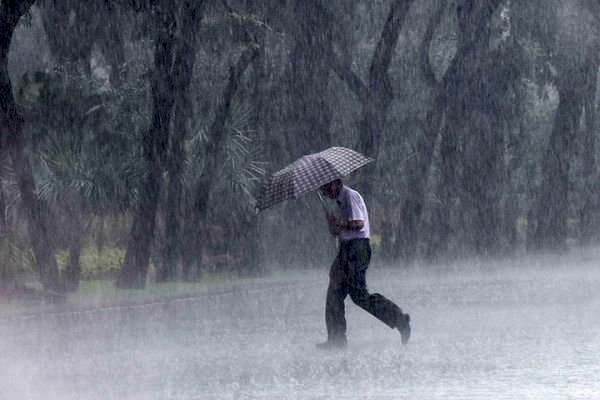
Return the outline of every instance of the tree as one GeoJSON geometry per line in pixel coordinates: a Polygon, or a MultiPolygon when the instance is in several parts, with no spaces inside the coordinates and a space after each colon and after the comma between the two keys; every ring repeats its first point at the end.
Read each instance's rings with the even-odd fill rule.
{"type": "MultiPolygon", "coordinates": [[[[243,50],[235,65],[230,68],[229,78],[218,104],[211,125],[207,134],[207,140],[204,152],[204,165],[197,182],[193,200],[194,213],[190,219],[186,220],[186,231],[188,239],[200,237],[202,227],[206,225],[209,200],[216,181],[216,172],[223,157],[226,140],[227,140],[225,126],[230,111],[233,98],[237,91],[244,73],[246,69],[259,54],[260,49],[257,45],[252,44],[243,50]]],[[[188,258],[183,261],[184,277],[188,280],[194,280],[198,278],[203,255],[203,244],[191,241],[188,245],[192,245],[192,249],[188,249],[188,258]]]]}
{"type": "Polygon", "coordinates": [[[600,48],[600,3],[589,0],[586,4],[594,21],[590,21],[593,28],[596,52],[590,61],[590,68],[588,72],[585,94],[585,102],[584,106],[585,118],[585,123],[583,144],[584,150],[582,168],[584,172],[583,179],[584,183],[583,194],[583,205],[580,214],[581,234],[581,242],[589,245],[593,238],[598,232],[597,228],[599,220],[600,205],[597,199],[596,193],[598,193],[597,175],[598,171],[596,156],[595,152],[596,146],[595,131],[597,127],[597,97],[598,68],[600,65],[600,60],[598,56],[598,52],[600,48]]]}
{"type": "MultiPolygon", "coordinates": [[[[331,66],[338,75],[349,87],[361,102],[362,112],[358,138],[358,149],[365,154],[376,159],[380,148],[381,136],[385,129],[386,117],[394,95],[388,73],[403,24],[414,0],[397,0],[392,3],[378,42],[372,57],[369,70],[368,79],[366,84],[351,70],[349,65],[343,61],[346,57],[339,58],[330,51],[331,66]]],[[[369,203],[372,198],[375,165],[372,165],[360,174],[363,178],[360,183],[363,194],[369,203]]]]}
{"type": "Polygon", "coordinates": [[[331,117],[331,110],[323,93],[326,92],[330,76],[330,69],[326,59],[321,54],[330,54],[332,43],[332,29],[333,23],[332,16],[318,0],[294,0],[292,14],[294,18],[290,25],[291,35],[293,42],[290,57],[288,82],[290,103],[288,113],[288,123],[290,127],[287,137],[288,149],[293,149],[293,159],[305,154],[322,150],[331,143],[330,129],[331,117]]]}
{"type": "MultiPolygon", "coordinates": [[[[446,94],[444,89],[450,76],[450,71],[454,70],[453,66],[448,67],[440,82],[437,80],[429,56],[430,48],[436,29],[447,9],[447,1],[439,1],[438,7],[431,15],[422,40],[419,51],[419,64],[426,83],[433,91],[433,100],[426,118],[427,124],[422,135],[418,136],[415,148],[415,157],[408,161],[406,173],[408,177],[409,189],[400,210],[400,222],[394,245],[394,253],[396,257],[401,257],[409,261],[415,256],[417,244],[419,240],[419,232],[420,219],[424,208],[427,180],[433,159],[435,146],[446,110],[446,94]]],[[[457,54],[453,59],[453,63],[461,56],[457,54]]]]}
{"type": "Polygon", "coordinates": [[[165,238],[164,261],[162,267],[158,272],[157,281],[170,281],[175,279],[176,275],[179,255],[181,207],[183,187],[182,182],[184,155],[184,140],[188,131],[188,120],[191,107],[189,95],[189,88],[192,78],[195,61],[198,36],[195,31],[203,14],[204,2],[195,2],[185,1],[181,10],[181,30],[179,34],[181,38],[175,54],[174,73],[178,78],[174,84],[175,101],[174,99],[173,131],[170,137],[169,150],[166,167],[168,177],[165,238]]]}
{"type": "Polygon", "coordinates": [[[39,2],[42,13],[42,20],[52,54],[60,65],[75,75],[81,70],[88,75],[92,72],[91,60],[97,61],[99,53],[110,67],[109,71],[111,83],[119,84],[121,79],[119,75],[125,61],[125,43],[133,25],[129,22],[133,19],[133,2],[94,0],[83,2],[75,0],[43,0],[39,2]]]}
{"type": "Polygon", "coordinates": [[[29,9],[34,2],[33,0],[24,0],[22,1],[3,1],[0,5],[0,114],[1,146],[3,153],[7,148],[11,156],[22,201],[27,212],[29,233],[39,276],[45,290],[52,292],[63,292],[63,287],[59,278],[58,270],[51,246],[48,222],[35,192],[35,184],[30,162],[23,134],[23,120],[17,109],[13,95],[12,84],[8,72],[8,55],[13,33],[20,19],[29,9]]]}
{"type": "Polygon", "coordinates": [[[570,213],[570,194],[572,190],[570,175],[576,142],[582,114],[590,80],[594,81],[598,68],[598,44],[593,35],[596,24],[595,14],[589,12],[588,4],[582,0],[573,1],[555,4],[554,41],[544,44],[554,53],[553,62],[556,72],[555,84],[559,95],[559,102],[555,117],[554,124],[545,153],[542,166],[542,179],[531,215],[531,235],[528,239],[531,247],[539,249],[559,249],[565,247],[568,234],[568,221],[570,213]]]}
{"type": "Polygon", "coordinates": [[[155,222],[158,200],[162,185],[162,176],[163,166],[166,158],[174,100],[174,81],[177,77],[172,74],[174,54],[178,41],[176,36],[177,20],[177,4],[169,1],[157,2],[154,8],[156,29],[154,60],[154,70],[151,75],[152,109],[152,120],[145,134],[142,145],[147,169],[147,173],[141,186],[138,209],[135,214],[122,269],[115,283],[118,288],[141,288],[145,287],[150,258],[150,250],[154,238],[155,222]]]}
{"type": "Polygon", "coordinates": [[[502,98],[514,77],[514,70],[510,64],[495,64],[496,56],[490,46],[491,34],[490,25],[492,18],[502,1],[461,1],[456,4],[457,30],[457,52],[444,77],[442,93],[445,112],[445,117],[440,147],[441,174],[438,191],[440,206],[434,213],[437,231],[430,248],[444,253],[451,239],[481,254],[496,250],[499,222],[499,203],[501,196],[501,177],[503,140],[497,116],[502,114],[502,98]],[[460,207],[454,207],[458,200],[460,207]]]}
{"type": "MultiPolygon", "coordinates": [[[[57,249],[69,249],[68,265],[63,275],[66,290],[76,290],[79,285],[80,270],[79,257],[95,217],[128,210],[135,196],[135,182],[142,172],[135,166],[139,158],[135,149],[139,140],[136,134],[139,122],[127,112],[130,107],[136,107],[144,101],[145,83],[131,73],[127,83],[118,90],[105,88],[103,80],[82,74],[72,75],[58,69],[52,73],[26,72],[17,87],[16,97],[27,121],[25,129],[28,136],[36,138],[32,153],[33,166],[35,170],[39,197],[52,219],[51,231],[54,245],[57,249]]],[[[138,107],[139,114],[143,114],[143,107],[138,107]]]]}
{"type": "Polygon", "coordinates": [[[585,125],[583,129],[583,158],[582,162],[583,180],[583,205],[580,212],[580,222],[581,226],[580,239],[583,244],[590,244],[597,231],[599,205],[597,200],[598,186],[596,182],[597,178],[596,145],[595,131],[596,127],[596,108],[598,72],[598,68],[600,63],[597,57],[591,61],[587,72],[585,88],[584,101],[585,125]]]}

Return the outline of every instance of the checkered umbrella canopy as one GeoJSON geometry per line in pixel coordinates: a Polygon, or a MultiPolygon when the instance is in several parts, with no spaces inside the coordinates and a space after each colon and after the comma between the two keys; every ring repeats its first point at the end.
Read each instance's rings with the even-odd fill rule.
{"type": "Polygon", "coordinates": [[[321,152],[303,156],[288,166],[272,175],[269,182],[262,190],[259,196],[256,207],[258,212],[291,198],[297,198],[304,194],[317,189],[324,184],[343,177],[373,160],[353,150],[342,147],[332,147],[321,152]]]}

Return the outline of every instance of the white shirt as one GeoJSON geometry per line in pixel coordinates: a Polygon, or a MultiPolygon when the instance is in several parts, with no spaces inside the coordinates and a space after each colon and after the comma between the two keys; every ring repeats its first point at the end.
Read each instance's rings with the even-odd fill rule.
{"type": "Polygon", "coordinates": [[[343,241],[347,240],[363,238],[370,238],[369,219],[367,209],[364,201],[361,195],[356,191],[343,185],[336,199],[341,215],[342,219],[349,222],[352,221],[361,220],[365,223],[362,229],[358,230],[343,229],[339,235],[339,239],[343,241]]]}

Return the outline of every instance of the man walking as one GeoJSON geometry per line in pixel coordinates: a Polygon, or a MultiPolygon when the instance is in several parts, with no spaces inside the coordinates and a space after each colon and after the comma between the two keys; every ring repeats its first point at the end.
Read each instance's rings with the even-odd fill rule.
{"type": "Polygon", "coordinates": [[[411,332],[409,315],[405,313],[394,303],[380,294],[370,294],[367,289],[366,282],[366,273],[371,257],[369,222],[366,206],[362,197],[358,192],[344,185],[339,178],[320,187],[321,193],[330,198],[336,200],[340,213],[339,217],[329,214],[327,216],[328,227],[331,234],[337,236],[340,242],[339,252],[331,267],[329,275],[330,279],[327,294],[325,315],[328,337],[326,342],[317,344],[318,348],[326,349],[335,348],[344,348],[347,344],[345,310],[344,300],[349,295],[353,302],[383,322],[391,328],[400,330],[402,344],[407,344],[411,332]]]}

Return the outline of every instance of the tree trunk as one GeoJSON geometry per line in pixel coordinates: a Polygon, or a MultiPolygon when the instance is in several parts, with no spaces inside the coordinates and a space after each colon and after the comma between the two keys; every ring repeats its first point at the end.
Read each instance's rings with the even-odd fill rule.
{"type": "Polygon", "coordinates": [[[289,78],[290,98],[289,119],[288,123],[291,128],[287,136],[287,148],[294,149],[293,158],[306,154],[322,150],[331,143],[330,128],[332,113],[323,94],[327,91],[330,69],[326,58],[321,55],[331,53],[332,29],[332,16],[320,5],[318,0],[295,0],[294,7],[294,15],[296,19],[292,25],[294,30],[293,35],[295,41],[290,56],[290,69],[289,78]]]}
{"type": "MultiPolygon", "coordinates": [[[[294,0],[291,4],[293,18],[287,23],[287,29],[293,42],[288,61],[284,84],[287,90],[282,124],[286,127],[285,140],[282,149],[288,153],[278,157],[283,162],[287,163],[303,155],[323,150],[331,145],[332,140],[330,129],[333,114],[326,95],[330,79],[330,65],[325,55],[332,53],[333,32],[336,19],[326,2],[318,0],[294,0]]],[[[286,258],[283,263],[294,263],[296,255],[301,255],[303,262],[320,262],[324,257],[322,244],[325,237],[325,231],[312,235],[305,235],[299,240],[293,240],[288,243],[287,250],[282,256],[286,258]],[[306,248],[312,248],[317,251],[310,252],[306,258],[306,248]]],[[[300,231],[309,231],[311,222],[306,216],[315,214],[309,202],[301,202],[297,204],[287,203],[283,205],[287,219],[287,223],[294,226],[300,231]]],[[[286,237],[288,231],[276,226],[274,233],[281,237],[286,237]]]]}
{"type": "MultiPolygon", "coordinates": [[[[385,130],[387,113],[393,98],[393,91],[388,73],[402,27],[411,6],[414,0],[395,0],[392,4],[370,65],[366,96],[362,104],[362,118],[360,126],[358,149],[364,154],[377,160],[381,136],[385,130]]],[[[359,187],[368,205],[373,202],[373,190],[374,174],[376,170],[376,160],[361,171],[359,187]]]]}
{"type": "Polygon", "coordinates": [[[533,213],[535,225],[532,230],[532,237],[528,238],[530,247],[537,249],[558,249],[565,248],[568,233],[567,224],[569,213],[569,193],[570,189],[569,176],[571,162],[574,152],[574,144],[583,108],[583,95],[586,82],[586,68],[580,65],[559,72],[560,76],[557,85],[559,96],[559,102],[549,143],[544,158],[542,166],[542,181],[533,213]]]}
{"type": "MultiPolygon", "coordinates": [[[[208,132],[208,138],[205,151],[205,164],[196,185],[196,192],[194,196],[194,211],[191,218],[186,221],[185,232],[196,232],[195,236],[200,237],[199,231],[206,223],[210,195],[216,181],[216,172],[222,159],[226,139],[225,124],[229,114],[232,100],[238,89],[243,74],[248,66],[259,54],[260,50],[257,45],[251,44],[243,51],[235,65],[230,70],[230,76],[216,110],[214,119],[208,132]]],[[[201,240],[192,245],[189,251],[190,255],[186,259],[183,265],[185,280],[194,280],[199,278],[199,271],[192,266],[201,267],[203,251],[203,244],[201,240]]]]}
{"type": "Polygon", "coordinates": [[[260,266],[259,251],[258,253],[260,236],[259,221],[257,215],[249,215],[240,222],[240,228],[239,239],[240,243],[235,248],[241,250],[241,258],[238,272],[243,276],[259,276],[263,273],[260,266]]]}
{"type": "MultiPolygon", "coordinates": [[[[372,58],[367,85],[350,69],[350,63],[330,53],[329,59],[331,67],[339,77],[357,97],[362,105],[362,117],[359,128],[358,150],[371,157],[376,159],[379,151],[380,138],[385,129],[388,109],[393,99],[393,94],[388,72],[403,24],[414,0],[397,0],[392,3],[378,43],[372,58]]],[[[368,205],[373,203],[373,185],[377,162],[364,166],[360,173],[358,187],[368,205]]],[[[382,245],[385,254],[389,248],[389,237],[386,233],[382,245]]],[[[382,229],[389,230],[386,225],[382,229]]]]}
{"type": "MultiPolygon", "coordinates": [[[[499,251],[500,203],[502,195],[502,153],[504,146],[502,132],[498,130],[493,121],[493,115],[480,111],[472,111],[467,120],[470,127],[469,131],[465,135],[463,145],[463,171],[461,182],[461,195],[462,217],[464,233],[463,240],[468,251],[473,251],[477,254],[488,255],[499,251]]],[[[487,94],[483,98],[493,96],[492,92],[487,94]]],[[[483,105],[482,110],[487,109],[483,105]]]]}
{"type": "Polygon", "coordinates": [[[13,33],[22,15],[26,13],[34,2],[33,0],[2,2],[0,6],[0,128],[1,135],[0,144],[3,148],[8,147],[12,160],[19,190],[26,213],[31,244],[36,259],[37,271],[44,289],[49,292],[62,293],[64,289],[60,279],[49,236],[48,222],[42,210],[42,206],[36,195],[34,179],[23,136],[23,121],[17,110],[12,90],[12,86],[8,71],[8,54],[13,33]]]}
{"type": "MultiPolygon", "coordinates": [[[[9,231],[8,222],[6,217],[7,215],[7,209],[8,209],[5,196],[3,187],[2,182],[5,178],[0,171],[0,214],[1,212],[0,219],[0,238],[4,237],[9,231]]],[[[4,164],[2,160],[3,158],[0,153],[0,165],[4,164]]],[[[1,145],[0,147],[0,152],[4,151],[1,145]]]]}
{"type": "MultiPolygon", "coordinates": [[[[255,130],[265,135],[268,131],[267,123],[264,117],[267,111],[272,106],[269,102],[267,89],[268,83],[267,61],[264,52],[260,52],[251,65],[253,74],[252,79],[253,83],[251,96],[253,99],[253,105],[255,112],[253,113],[251,125],[255,130]]],[[[262,274],[260,245],[263,231],[259,227],[261,223],[257,215],[251,215],[244,223],[241,234],[242,248],[246,254],[246,265],[243,272],[250,275],[254,276],[262,274]]],[[[266,36],[263,29],[254,37],[260,48],[265,48],[266,36]]],[[[255,1],[248,1],[248,8],[251,13],[255,6],[255,1]]],[[[265,143],[262,137],[258,139],[260,143],[265,143]]]]}
{"type": "Polygon", "coordinates": [[[106,226],[105,228],[106,220],[106,215],[102,212],[98,217],[96,223],[96,243],[97,253],[101,253],[105,246],[106,240],[106,226]]]}
{"type": "Polygon", "coordinates": [[[429,20],[420,48],[420,66],[425,80],[432,88],[434,99],[426,118],[427,124],[424,130],[424,134],[418,137],[415,152],[416,156],[407,162],[406,174],[408,178],[408,185],[409,189],[400,210],[400,222],[396,236],[393,253],[395,257],[401,257],[410,262],[414,258],[419,240],[421,216],[424,208],[426,185],[433,159],[435,145],[443,122],[446,106],[446,100],[443,83],[447,76],[442,79],[442,83],[437,82],[429,57],[430,46],[434,36],[435,30],[439,24],[446,8],[446,0],[439,1],[438,8],[429,20]]]}
{"type": "Polygon", "coordinates": [[[182,176],[185,157],[184,150],[184,142],[188,128],[190,108],[189,88],[193,75],[198,37],[195,32],[203,14],[203,1],[190,2],[186,1],[181,13],[182,19],[180,36],[187,39],[179,42],[175,57],[175,96],[173,130],[171,137],[170,152],[167,163],[168,180],[164,253],[164,260],[163,267],[158,271],[157,281],[170,281],[175,280],[180,250],[180,231],[182,188],[182,176]]]}
{"type": "MultiPolygon", "coordinates": [[[[190,208],[184,217],[183,222],[181,250],[181,254],[182,276],[184,280],[189,281],[196,280],[201,266],[201,259],[196,259],[197,252],[195,248],[197,246],[201,243],[201,236],[198,227],[193,225],[193,221],[199,221],[201,218],[194,216],[197,214],[197,210],[190,208]]],[[[200,251],[199,257],[202,257],[202,252],[200,251]]]]}
{"type": "Polygon", "coordinates": [[[465,247],[485,252],[494,244],[492,238],[496,233],[500,195],[498,183],[501,169],[499,140],[503,137],[494,129],[493,119],[498,95],[494,90],[498,82],[489,79],[494,77],[488,60],[491,55],[489,49],[490,21],[501,0],[488,1],[462,1],[457,4],[458,35],[457,52],[442,82],[446,105],[445,127],[442,131],[442,138],[440,151],[442,172],[438,190],[440,205],[433,213],[436,231],[431,250],[437,254],[447,252],[451,243],[453,253],[462,253],[465,247]],[[456,200],[460,201],[460,206],[456,207],[456,200]]]}
{"type": "MultiPolygon", "coordinates": [[[[502,178],[504,187],[502,205],[502,219],[499,231],[502,238],[501,246],[504,254],[510,254],[515,252],[520,246],[517,227],[517,223],[520,213],[518,194],[513,183],[513,173],[523,164],[523,144],[525,139],[520,124],[523,117],[523,109],[519,106],[520,100],[517,100],[515,107],[515,112],[517,116],[516,123],[518,127],[516,129],[510,125],[505,126],[504,145],[503,151],[504,155],[504,170],[502,178]]],[[[517,92],[516,96],[521,95],[517,92]]]]}
{"type": "Polygon", "coordinates": [[[451,130],[457,123],[455,120],[456,116],[451,109],[446,111],[446,121],[441,134],[440,153],[440,178],[437,189],[437,195],[439,200],[439,204],[432,212],[432,225],[427,247],[427,258],[434,258],[449,251],[449,241],[454,231],[455,223],[453,223],[453,217],[452,212],[457,195],[457,184],[458,180],[457,176],[458,156],[458,133],[451,130]]]}
{"type": "MultiPolygon", "coordinates": [[[[7,288],[9,284],[12,284],[13,278],[9,273],[7,252],[9,248],[10,239],[8,239],[10,230],[7,222],[6,215],[7,207],[2,182],[4,178],[0,172],[0,212],[2,213],[0,216],[0,254],[4,255],[0,261],[0,292],[3,288],[7,288]]],[[[4,156],[0,153],[0,163],[4,164],[3,160],[4,156]]],[[[5,151],[0,145],[0,152],[1,152],[5,151]]]]}
{"type": "MultiPolygon", "coordinates": [[[[403,23],[414,0],[395,0],[392,5],[371,62],[368,84],[366,84],[351,70],[348,62],[341,59],[331,52],[328,53],[330,66],[355,94],[361,102],[363,107],[359,136],[358,149],[368,156],[376,157],[379,146],[381,131],[384,127],[388,109],[393,99],[391,84],[389,80],[388,72],[403,23]]],[[[366,172],[370,167],[372,173],[364,172],[360,174],[367,177],[359,184],[366,199],[370,196],[374,166],[364,167],[366,172]]],[[[349,58],[344,53],[344,59],[349,58]]]]}
{"type": "Polygon", "coordinates": [[[151,124],[147,130],[144,139],[144,155],[148,171],[140,191],[140,201],[134,219],[127,245],[126,253],[122,269],[115,283],[118,288],[144,288],[150,259],[150,249],[154,238],[155,220],[161,186],[162,170],[161,165],[166,155],[171,117],[174,100],[174,93],[172,67],[173,52],[176,42],[175,33],[176,25],[175,6],[168,1],[164,1],[156,7],[157,29],[157,36],[155,45],[154,64],[155,68],[151,77],[153,114],[151,124]]]}
{"type": "Polygon", "coordinates": [[[65,272],[65,286],[68,291],[73,292],[77,291],[79,288],[81,277],[81,265],[80,261],[81,253],[87,234],[91,225],[91,221],[86,222],[82,221],[83,216],[81,214],[72,216],[70,223],[71,224],[69,234],[69,245],[68,249],[69,255],[67,268],[65,272]]]}
{"type": "Polygon", "coordinates": [[[598,74],[598,64],[596,59],[591,64],[587,73],[587,80],[585,90],[584,109],[585,107],[585,125],[583,131],[583,177],[583,206],[580,213],[580,239],[582,244],[587,245],[591,243],[593,237],[598,231],[596,227],[598,223],[598,190],[600,187],[596,182],[597,178],[596,147],[595,133],[596,121],[596,94],[598,74]]]}
{"type": "Polygon", "coordinates": [[[77,238],[70,243],[68,251],[69,253],[67,271],[66,269],[65,280],[66,289],[71,292],[76,292],[79,288],[81,276],[81,265],[80,261],[81,251],[83,243],[82,238],[77,238]]]}

